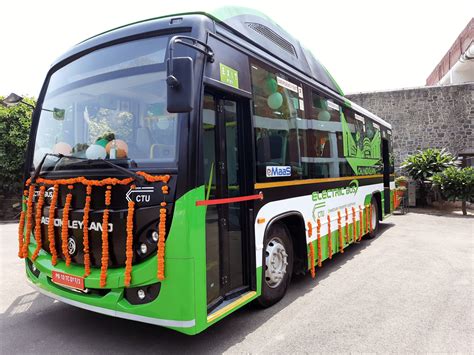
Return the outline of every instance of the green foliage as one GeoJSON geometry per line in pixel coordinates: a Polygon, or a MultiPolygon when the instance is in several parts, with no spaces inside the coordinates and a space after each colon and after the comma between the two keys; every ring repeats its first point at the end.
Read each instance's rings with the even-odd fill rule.
{"type": "Polygon", "coordinates": [[[465,215],[465,202],[474,199],[474,168],[470,167],[467,167],[460,169],[453,167],[449,167],[442,172],[435,174],[432,179],[434,186],[439,188],[443,197],[448,200],[454,201],[458,200],[463,201],[463,212],[465,215]]]}
{"type": "Polygon", "coordinates": [[[455,157],[444,149],[441,150],[437,149],[426,149],[426,150],[418,152],[410,156],[402,163],[401,167],[415,180],[423,184],[429,181],[434,174],[441,172],[445,169],[452,166],[456,166],[456,161],[455,157]]]}
{"type": "MultiPolygon", "coordinates": [[[[0,189],[5,192],[15,192],[20,189],[24,166],[24,161],[30,130],[32,109],[23,103],[15,106],[6,108],[0,105],[0,189]]],[[[33,98],[25,98],[25,101],[33,105],[37,104],[33,98]]]]}
{"type": "Polygon", "coordinates": [[[395,178],[395,186],[398,187],[401,185],[403,185],[407,184],[408,180],[407,177],[403,176],[399,176],[395,178]]]}

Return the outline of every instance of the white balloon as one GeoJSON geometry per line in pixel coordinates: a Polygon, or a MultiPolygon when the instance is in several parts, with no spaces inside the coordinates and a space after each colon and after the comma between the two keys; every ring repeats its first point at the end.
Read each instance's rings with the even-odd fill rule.
{"type": "Polygon", "coordinates": [[[95,144],[93,144],[87,148],[85,155],[86,155],[86,158],[91,159],[104,159],[106,156],[107,155],[106,150],[103,146],[95,144]]]}
{"type": "Polygon", "coordinates": [[[42,147],[44,148],[39,148],[36,152],[35,150],[33,163],[36,168],[39,165],[45,154],[52,153],[52,149],[50,148],[42,147]]]}

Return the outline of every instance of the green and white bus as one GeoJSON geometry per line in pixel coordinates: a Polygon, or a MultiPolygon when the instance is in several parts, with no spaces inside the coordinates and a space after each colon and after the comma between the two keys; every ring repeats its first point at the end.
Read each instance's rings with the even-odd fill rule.
{"type": "Polygon", "coordinates": [[[283,298],[294,273],[314,274],[322,262],[366,236],[375,237],[380,222],[393,210],[393,188],[390,124],[347,99],[326,69],[296,40],[262,13],[240,8],[224,8],[214,12],[177,14],[138,22],[97,35],[76,45],[52,65],[41,91],[34,114],[27,157],[23,211],[20,219],[18,256],[25,259],[27,278],[39,292],[61,301],[91,311],[171,328],[187,334],[197,334],[252,300],[268,307],[283,298]]]}

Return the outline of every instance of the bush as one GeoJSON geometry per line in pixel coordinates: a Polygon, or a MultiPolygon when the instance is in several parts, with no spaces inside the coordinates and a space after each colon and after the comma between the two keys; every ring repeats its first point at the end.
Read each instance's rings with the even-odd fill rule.
{"type": "Polygon", "coordinates": [[[418,152],[410,156],[403,162],[401,166],[412,179],[418,182],[420,186],[420,201],[422,205],[426,205],[426,197],[432,177],[437,173],[441,172],[447,168],[456,166],[457,164],[455,157],[444,149],[441,150],[437,149],[426,149],[426,150],[418,152]]]}
{"type": "Polygon", "coordinates": [[[467,215],[466,202],[472,200],[474,197],[474,168],[470,167],[466,167],[462,169],[459,169],[455,167],[449,167],[442,172],[434,175],[432,179],[434,185],[439,188],[444,199],[452,201],[458,200],[462,201],[462,209],[463,215],[467,215]]]}
{"type": "MultiPolygon", "coordinates": [[[[26,105],[21,104],[11,107],[6,107],[0,106],[0,137],[2,137],[0,141],[0,188],[4,194],[16,194],[21,188],[22,179],[24,168],[25,153],[27,146],[30,130],[32,109],[26,105]]],[[[36,105],[34,99],[24,99],[33,105],[36,105]]]]}

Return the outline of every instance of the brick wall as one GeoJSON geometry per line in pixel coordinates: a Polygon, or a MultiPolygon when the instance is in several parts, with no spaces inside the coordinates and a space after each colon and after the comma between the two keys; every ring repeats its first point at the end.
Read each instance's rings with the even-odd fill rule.
{"type": "Polygon", "coordinates": [[[409,155],[420,149],[431,148],[445,148],[456,155],[462,152],[474,151],[474,83],[458,85],[427,87],[381,92],[363,93],[347,95],[349,99],[379,116],[393,125],[395,163],[397,167],[409,155]]]}

